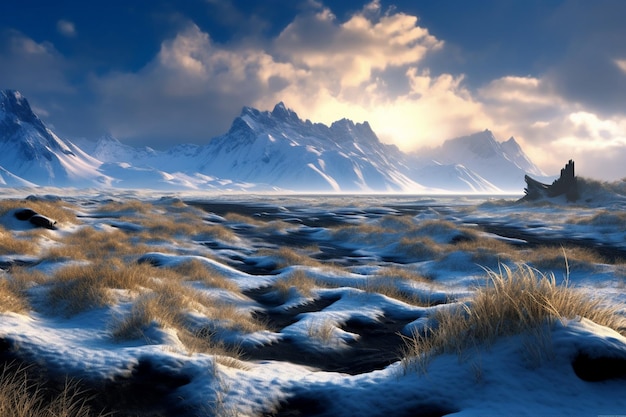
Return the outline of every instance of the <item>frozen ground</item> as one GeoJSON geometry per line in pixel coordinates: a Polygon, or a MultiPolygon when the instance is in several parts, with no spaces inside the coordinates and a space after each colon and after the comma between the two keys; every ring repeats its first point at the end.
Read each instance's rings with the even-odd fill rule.
{"type": "MultiPolygon", "coordinates": [[[[122,415],[257,416],[499,416],[503,415],[586,416],[626,414],[626,337],[580,317],[553,323],[546,338],[527,334],[507,336],[463,352],[435,355],[423,368],[403,360],[403,338],[432,326],[435,312],[472,301],[473,292],[487,284],[485,268],[497,270],[500,264],[527,263],[616,307],[625,315],[626,243],[626,199],[597,195],[576,206],[561,203],[515,204],[516,197],[327,196],[228,196],[192,194],[156,196],[140,191],[113,193],[53,190],[19,202],[26,208],[32,202],[59,204],[59,199],[77,215],[75,220],[59,222],[56,229],[33,233],[33,225],[16,219],[12,208],[0,218],[4,230],[19,239],[34,239],[39,249],[25,253],[7,253],[0,255],[1,279],[12,281],[19,272],[47,277],[30,283],[24,291],[31,307],[21,312],[5,311],[0,318],[0,348],[3,357],[33,362],[53,375],[75,376],[106,393],[122,415]],[[108,288],[112,296],[107,302],[70,312],[49,302],[56,274],[67,266],[94,263],[98,260],[49,255],[51,251],[67,244],[69,238],[87,228],[103,234],[119,233],[135,245],[136,250],[118,254],[105,252],[104,259],[152,265],[156,282],[167,279],[165,272],[193,259],[232,285],[213,286],[198,280],[186,280],[183,285],[261,324],[255,328],[229,325],[192,303],[184,312],[185,328],[207,333],[226,350],[222,353],[190,349],[175,327],[158,320],[143,324],[138,335],[123,338],[111,336],[117,319],[129,314],[149,289],[108,288]],[[576,365],[581,358],[592,359],[586,371],[576,365]],[[147,220],[178,225],[167,229],[147,220]],[[228,353],[238,347],[237,360],[228,353]],[[198,228],[198,232],[184,228],[185,224],[198,228]],[[559,259],[559,251],[570,255],[559,259]]],[[[12,190],[3,200],[27,198],[33,191],[12,190]]]]}

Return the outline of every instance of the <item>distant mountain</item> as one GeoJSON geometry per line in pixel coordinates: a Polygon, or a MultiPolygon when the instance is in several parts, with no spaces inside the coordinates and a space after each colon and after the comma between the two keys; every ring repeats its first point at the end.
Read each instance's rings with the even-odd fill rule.
{"type": "Polygon", "coordinates": [[[38,185],[173,189],[336,192],[475,192],[522,191],[524,184],[524,173],[540,177],[544,174],[531,162],[513,138],[499,144],[489,131],[447,141],[439,148],[410,155],[402,152],[395,146],[381,143],[367,122],[357,123],[342,118],[329,126],[301,119],[281,102],[271,112],[245,107],[226,133],[212,139],[204,146],[188,144],[175,146],[165,151],[128,146],[108,134],[90,146],[90,155],[71,142],[61,140],[33,113],[27,101],[18,91],[6,90],[0,93],[0,186],[16,187],[38,185]]]}
{"type": "Polygon", "coordinates": [[[547,177],[527,156],[513,137],[504,142],[498,142],[491,131],[486,130],[474,134],[447,140],[438,148],[420,151],[416,154],[422,159],[429,158],[442,164],[459,164],[482,178],[488,179],[490,183],[502,190],[518,191],[526,173],[541,178],[547,177]]]}
{"type": "Polygon", "coordinates": [[[240,116],[234,120],[228,132],[213,139],[198,152],[197,159],[202,162],[198,170],[203,173],[245,182],[261,183],[284,189],[316,191],[336,191],[357,192],[380,191],[423,191],[424,187],[409,177],[409,168],[403,164],[405,156],[397,147],[381,143],[367,122],[360,124],[344,119],[335,122],[330,126],[301,120],[296,113],[286,108],[283,103],[278,103],[271,112],[245,107],[240,116]]]}
{"type": "Polygon", "coordinates": [[[34,184],[43,185],[72,186],[86,186],[101,185],[107,183],[107,178],[98,171],[99,162],[69,142],[64,142],[45,126],[41,120],[34,114],[28,102],[19,92],[11,90],[0,91],[0,166],[4,183],[14,186],[34,184]]]}

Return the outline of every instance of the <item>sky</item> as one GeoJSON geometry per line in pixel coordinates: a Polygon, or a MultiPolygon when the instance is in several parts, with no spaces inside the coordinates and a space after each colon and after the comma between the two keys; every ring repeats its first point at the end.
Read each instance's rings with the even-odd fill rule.
{"type": "Polygon", "coordinates": [[[96,139],[108,133],[128,144],[163,149],[179,143],[204,143],[225,132],[244,105],[270,111],[280,100],[304,119],[329,124],[342,118],[368,122],[383,142],[397,144],[404,152],[437,146],[445,140],[490,128],[500,142],[514,136],[532,160],[549,175],[556,175],[568,159],[575,159],[578,175],[605,180],[626,178],[626,19],[626,0],[439,0],[263,0],[144,0],[74,1],[25,0],[0,2],[0,89],[18,89],[48,126],[62,138],[75,141],[96,139]]]}

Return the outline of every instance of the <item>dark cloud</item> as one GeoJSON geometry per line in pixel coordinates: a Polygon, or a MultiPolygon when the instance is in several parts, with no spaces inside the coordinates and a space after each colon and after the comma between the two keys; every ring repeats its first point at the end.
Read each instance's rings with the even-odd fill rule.
{"type": "Polygon", "coordinates": [[[549,68],[545,75],[546,80],[551,83],[562,96],[570,100],[575,101],[606,116],[626,114],[625,98],[626,94],[626,74],[616,65],[615,60],[626,58],[626,27],[624,20],[626,13],[626,2],[619,0],[605,0],[591,1],[573,0],[565,2],[555,12],[550,20],[553,27],[553,35],[562,42],[562,55],[549,68]]]}

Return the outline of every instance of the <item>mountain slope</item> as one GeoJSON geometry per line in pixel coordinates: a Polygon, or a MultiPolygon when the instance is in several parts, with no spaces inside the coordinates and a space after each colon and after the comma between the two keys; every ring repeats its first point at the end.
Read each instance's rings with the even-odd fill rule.
{"type": "Polygon", "coordinates": [[[41,120],[34,114],[28,102],[19,92],[11,90],[0,91],[0,166],[14,177],[18,177],[29,182],[41,185],[70,186],[89,186],[106,183],[107,179],[98,170],[100,162],[85,153],[81,149],[69,142],[64,142],[45,126],[41,120]]]}
{"type": "Polygon", "coordinates": [[[415,192],[425,190],[422,186],[407,175],[408,170],[401,162],[404,156],[396,147],[382,144],[367,123],[357,124],[345,119],[336,122],[329,126],[299,119],[296,113],[286,108],[283,103],[278,103],[271,112],[263,112],[247,107],[243,109],[241,115],[235,119],[227,133],[212,140],[199,152],[198,157],[201,162],[200,172],[234,180],[262,183],[285,189],[309,191],[345,191],[349,192],[378,191],[415,192]]]}
{"type": "Polygon", "coordinates": [[[545,177],[544,173],[526,156],[514,138],[502,143],[498,142],[491,131],[486,130],[470,135],[456,138],[445,141],[440,147],[430,150],[423,150],[418,153],[421,158],[429,157],[441,164],[459,164],[481,177],[486,179],[501,190],[518,191],[524,186],[523,179],[525,174],[541,177],[545,177]]]}
{"type": "Polygon", "coordinates": [[[90,147],[91,156],[71,142],[61,140],[34,114],[27,101],[18,91],[6,90],[0,92],[0,186],[39,186],[109,187],[167,189],[191,189],[320,192],[480,192],[521,191],[525,173],[539,178],[544,174],[531,162],[513,138],[499,144],[489,131],[447,141],[439,148],[411,155],[403,153],[395,146],[381,143],[368,123],[355,123],[344,118],[328,126],[301,119],[281,102],[270,112],[247,107],[234,120],[228,132],[211,140],[204,146],[188,144],[178,145],[164,151],[129,146],[110,136],[103,137],[90,147]]]}

